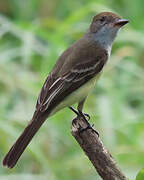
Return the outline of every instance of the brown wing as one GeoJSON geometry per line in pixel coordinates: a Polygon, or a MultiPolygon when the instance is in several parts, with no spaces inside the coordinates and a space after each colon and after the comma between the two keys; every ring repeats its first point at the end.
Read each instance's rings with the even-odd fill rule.
{"type": "Polygon", "coordinates": [[[39,107],[43,102],[45,98],[45,96],[46,96],[48,91],[49,91],[50,86],[54,83],[54,79],[50,73],[49,75],[46,79],[42,88],[38,97],[36,105],[36,109],[39,109],[39,107]]]}
{"type": "Polygon", "coordinates": [[[62,68],[63,64],[64,66],[65,61],[67,61],[68,57],[71,53],[72,51],[73,53],[73,45],[71,46],[62,53],[62,54],[57,61],[53,68],[51,72],[46,79],[40,93],[38,98],[37,101],[36,105],[36,109],[37,111],[44,102],[46,98],[47,100],[47,98],[49,94],[49,88],[51,87],[52,83],[53,85],[56,84],[59,77],[59,73],[62,68]]]}
{"type": "MultiPolygon", "coordinates": [[[[97,57],[97,60],[93,59],[83,63],[79,63],[74,66],[68,73],[63,76],[56,79],[51,85],[46,93],[47,94],[42,96],[44,97],[42,102],[40,105],[40,112],[49,111],[49,112],[57,105],[70,94],[88,81],[101,71],[105,63],[107,58],[99,57],[97,57]]],[[[40,98],[41,100],[41,97],[40,98]]]]}

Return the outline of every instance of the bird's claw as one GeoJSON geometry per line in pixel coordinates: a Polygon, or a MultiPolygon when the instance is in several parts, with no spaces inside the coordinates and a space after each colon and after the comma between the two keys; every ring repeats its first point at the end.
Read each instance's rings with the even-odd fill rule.
{"type": "Polygon", "coordinates": [[[82,111],[78,111],[74,109],[74,108],[70,106],[69,108],[79,117],[83,117],[84,118],[88,121],[90,120],[90,118],[89,114],[83,113],[82,111]],[[86,119],[87,116],[88,119],[86,119]]]}
{"type": "Polygon", "coordinates": [[[82,111],[78,111],[79,114],[79,116],[83,117],[84,119],[88,121],[90,120],[90,115],[82,112],[82,111]],[[86,118],[86,117],[88,117],[86,118]],[[87,119],[87,118],[89,118],[87,119]]]}
{"type": "Polygon", "coordinates": [[[84,113],[84,117],[85,116],[88,118],[87,121],[91,120],[90,119],[90,115],[86,113],[84,113]]]}
{"type": "MultiPolygon", "coordinates": [[[[73,107],[69,107],[77,116],[78,117],[83,117],[83,118],[87,124],[87,128],[86,126],[85,128],[79,127],[79,132],[81,133],[88,129],[90,129],[98,135],[99,138],[99,133],[93,128],[94,126],[94,124],[90,125],[90,123],[88,121],[90,120],[90,116],[89,115],[84,113],[81,111],[76,111],[73,107]],[[85,118],[88,117],[88,119],[85,118]]],[[[72,125],[77,124],[74,122],[78,120],[77,119],[78,118],[73,119],[72,124],[72,125]]]]}
{"type": "Polygon", "coordinates": [[[94,126],[94,124],[90,125],[90,123],[88,123],[87,127],[83,128],[80,128],[79,132],[81,133],[87,130],[88,129],[90,129],[97,134],[98,138],[99,136],[99,132],[97,131],[93,128],[94,126]]]}

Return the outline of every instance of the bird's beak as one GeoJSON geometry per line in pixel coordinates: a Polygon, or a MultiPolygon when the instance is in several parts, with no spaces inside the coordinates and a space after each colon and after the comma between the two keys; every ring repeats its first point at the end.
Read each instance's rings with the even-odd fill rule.
{"type": "Polygon", "coordinates": [[[125,19],[120,19],[116,20],[116,22],[114,24],[114,26],[122,27],[123,26],[129,22],[129,20],[125,19]]]}

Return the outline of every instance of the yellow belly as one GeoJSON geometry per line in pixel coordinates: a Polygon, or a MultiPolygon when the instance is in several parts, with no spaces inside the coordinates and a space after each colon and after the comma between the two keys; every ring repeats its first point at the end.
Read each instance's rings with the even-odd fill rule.
{"type": "Polygon", "coordinates": [[[57,106],[56,107],[51,113],[50,116],[54,114],[58,111],[64,108],[65,107],[71,106],[72,105],[83,100],[89,93],[94,87],[96,83],[99,78],[101,73],[99,73],[99,74],[95,76],[95,77],[90,80],[85,84],[78,89],[72,93],[67,97],[57,106]]]}

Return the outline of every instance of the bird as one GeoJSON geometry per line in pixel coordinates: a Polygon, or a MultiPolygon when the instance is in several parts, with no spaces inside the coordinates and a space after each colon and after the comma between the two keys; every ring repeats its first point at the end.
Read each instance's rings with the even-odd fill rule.
{"type": "Polygon", "coordinates": [[[18,160],[36,133],[48,117],[53,115],[65,107],[68,107],[79,115],[84,115],[83,110],[84,103],[89,93],[94,87],[97,81],[103,72],[103,68],[106,64],[109,58],[111,53],[112,45],[121,27],[128,23],[130,20],[124,19],[118,15],[112,12],[102,12],[94,16],[90,25],[86,32],[80,39],[75,42],[63,52],[50,72],[43,85],[39,95],[36,103],[36,107],[31,120],[30,121],[19,137],[9,151],[5,156],[3,160],[3,165],[9,168],[13,168],[16,164],[18,160]],[[78,103],[77,110],[76,110],[71,106],[76,103],[78,103]]]}

